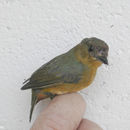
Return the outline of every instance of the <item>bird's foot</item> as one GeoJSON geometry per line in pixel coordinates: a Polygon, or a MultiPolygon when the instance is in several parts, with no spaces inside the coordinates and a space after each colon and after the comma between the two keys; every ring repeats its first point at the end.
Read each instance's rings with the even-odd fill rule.
{"type": "Polygon", "coordinates": [[[57,94],[53,94],[49,92],[45,92],[46,95],[50,97],[51,101],[56,95],[57,97],[57,94]]]}

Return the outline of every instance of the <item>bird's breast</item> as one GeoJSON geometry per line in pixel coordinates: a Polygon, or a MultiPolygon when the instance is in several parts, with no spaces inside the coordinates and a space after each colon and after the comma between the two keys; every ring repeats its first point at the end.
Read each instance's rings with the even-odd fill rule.
{"type": "Polygon", "coordinates": [[[97,68],[93,67],[90,68],[84,71],[83,77],[81,81],[79,82],[85,87],[86,87],[90,85],[94,79],[96,74],[97,68]]]}

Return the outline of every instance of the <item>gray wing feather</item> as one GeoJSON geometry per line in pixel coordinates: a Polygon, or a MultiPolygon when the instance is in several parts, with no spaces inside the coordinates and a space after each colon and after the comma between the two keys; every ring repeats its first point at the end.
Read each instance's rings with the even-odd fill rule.
{"type": "Polygon", "coordinates": [[[59,56],[53,59],[49,62],[41,67],[36,71],[33,73],[29,80],[21,89],[26,89],[33,88],[31,89],[44,88],[49,87],[56,84],[69,83],[76,83],[81,79],[83,71],[83,65],[79,62],[78,62],[73,54],[74,53],[66,53],[64,54],[59,56]]]}

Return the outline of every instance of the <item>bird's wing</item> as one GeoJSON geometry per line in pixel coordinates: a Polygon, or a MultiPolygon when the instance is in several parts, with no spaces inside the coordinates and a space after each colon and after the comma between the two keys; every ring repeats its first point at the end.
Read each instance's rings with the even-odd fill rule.
{"type": "Polygon", "coordinates": [[[27,89],[33,89],[44,88],[51,87],[58,84],[69,83],[77,83],[82,77],[83,69],[83,65],[79,62],[76,59],[74,55],[74,54],[69,53],[69,56],[66,52],[65,54],[59,56],[53,59],[49,62],[41,67],[36,71],[34,72],[26,84],[21,88],[22,90],[27,89]]]}

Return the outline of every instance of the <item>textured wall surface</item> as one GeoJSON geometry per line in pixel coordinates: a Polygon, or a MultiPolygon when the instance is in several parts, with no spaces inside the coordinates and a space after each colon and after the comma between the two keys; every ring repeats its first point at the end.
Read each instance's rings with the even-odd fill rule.
{"type": "MultiPolygon", "coordinates": [[[[96,122],[104,128],[104,130],[130,130],[130,1],[128,0],[55,0],[0,0],[0,130],[28,130],[31,125],[28,120],[30,105],[30,90],[26,91],[21,91],[22,82],[30,76],[32,72],[45,63],[56,56],[70,49],[82,40],[82,38],[87,37],[95,36],[104,40],[110,45],[109,61],[109,66],[104,65],[98,69],[98,72],[94,82],[90,87],[82,91],[87,104],[87,109],[84,117],[96,122]]],[[[38,104],[33,115],[33,121],[41,110],[43,106],[49,102],[49,99],[38,104]]]]}

